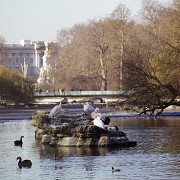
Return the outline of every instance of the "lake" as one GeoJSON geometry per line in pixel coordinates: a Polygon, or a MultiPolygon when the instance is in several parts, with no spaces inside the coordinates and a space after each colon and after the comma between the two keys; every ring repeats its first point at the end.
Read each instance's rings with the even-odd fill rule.
{"type": "Polygon", "coordinates": [[[155,179],[160,180],[164,179],[167,180],[178,180],[180,176],[180,118],[168,118],[155,120],[147,119],[113,118],[115,119],[111,119],[111,125],[117,125],[121,130],[125,132],[130,140],[137,141],[137,147],[125,148],[56,148],[45,146],[35,139],[34,135],[35,127],[30,125],[30,120],[24,120],[0,121],[0,155],[1,159],[0,164],[0,179],[5,180],[19,179],[22,180],[52,180],[91,179],[102,180],[107,179],[138,180],[142,179],[155,180],[155,179]],[[24,159],[30,159],[33,165],[30,169],[26,168],[19,169],[16,159],[19,155],[24,159]],[[24,135],[23,144],[22,148],[14,146],[14,140],[19,139],[21,135],[24,135]],[[113,173],[111,169],[112,167],[120,169],[121,171],[113,173]],[[57,154],[58,159],[54,161],[54,154],[57,154]],[[55,166],[63,168],[59,168],[55,169],[55,166]]]}

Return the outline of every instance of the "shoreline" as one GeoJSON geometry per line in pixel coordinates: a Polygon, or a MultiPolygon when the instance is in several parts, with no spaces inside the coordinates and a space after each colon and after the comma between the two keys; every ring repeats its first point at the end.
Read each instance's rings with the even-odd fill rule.
{"type": "MultiPolygon", "coordinates": [[[[12,106],[9,108],[0,108],[0,121],[3,120],[31,120],[33,112],[41,110],[46,111],[50,111],[54,106],[54,104],[41,104],[43,105],[35,106],[31,106],[27,107],[23,106],[12,106]]],[[[101,110],[101,112],[106,114],[111,118],[132,118],[132,115],[138,114],[136,112],[132,113],[132,112],[119,111],[119,112],[108,107],[102,107],[101,110]]],[[[175,118],[179,118],[180,120],[180,107],[176,107],[178,108],[167,108],[160,117],[166,118],[170,117],[175,118]]],[[[81,104],[63,104],[63,109],[66,109],[70,111],[83,112],[83,105],[81,104]]],[[[138,118],[145,118],[148,116],[146,115],[142,115],[138,118]]],[[[135,117],[133,118],[137,118],[139,117],[135,117]]]]}

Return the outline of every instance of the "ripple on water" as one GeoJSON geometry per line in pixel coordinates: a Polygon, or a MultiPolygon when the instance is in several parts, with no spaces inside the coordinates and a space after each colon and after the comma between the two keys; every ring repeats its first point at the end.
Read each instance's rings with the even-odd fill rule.
{"type": "Polygon", "coordinates": [[[123,149],[119,148],[115,149],[104,148],[92,149],[87,148],[83,149],[73,148],[54,148],[42,146],[39,142],[35,140],[34,135],[35,128],[30,125],[30,121],[12,121],[0,123],[0,140],[1,144],[0,149],[0,155],[1,159],[0,164],[0,179],[4,180],[21,179],[31,180],[34,179],[42,180],[49,179],[61,179],[65,180],[74,179],[133,179],[179,179],[180,175],[180,133],[179,131],[180,123],[176,122],[176,126],[167,126],[168,122],[162,122],[156,126],[153,122],[140,122],[139,126],[137,122],[131,122],[134,121],[124,122],[124,120],[118,122],[118,126],[125,131],[130,140],[138,140],[138,146],[136,147],[123,149]],[[33,164],[31,169],[24,168],[20,169],[19,170],[16,159],[19,155],[24,159],[30,159],[33,164]],[[14,140],[19,139],[21,135],[24,135],[23,143],[23,147],[17,147],[13,145],[14,140]],[[121,170],[120,172],[112,173],[112,166],[121,170]],[[62,158],[59,158],[55,161],[53,157],[55,153],[62,158]],[[61,169],[55,169],[54,165],[63,167],[61,169]],[[87,167],[93,170],[87,170],[86,167],[87,167]]]}

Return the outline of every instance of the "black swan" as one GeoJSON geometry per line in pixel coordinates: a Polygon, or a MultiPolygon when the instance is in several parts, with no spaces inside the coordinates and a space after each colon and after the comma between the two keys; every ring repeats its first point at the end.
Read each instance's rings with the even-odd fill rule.
{"type": "Polygon", "coordinates": [[[29,160],[23,160],[23,162],[21,157],[17,157],[17,160],[19,160],[18,165],[20,168],[25,167],[29,167],[29,169],[32,165],[32,162],[29,160]]]}
{"type": "Polygon", "coordinates": [[[121,170],[119,169],[114,169],[114,167],[112,167],[112,172],[119,172],[121,170]]]}
{"type": "Polygon", "coordinates": [[[14,145],[17,146],[22,146],[23,142],[22,143],[22,138],[24,138],[24,136],[21,136],[20,140],[18,140],[14,141],[14,145]]]}

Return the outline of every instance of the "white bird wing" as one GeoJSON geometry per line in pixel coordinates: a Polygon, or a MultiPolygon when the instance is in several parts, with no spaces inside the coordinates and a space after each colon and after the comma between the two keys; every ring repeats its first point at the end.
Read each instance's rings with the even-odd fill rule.
{"type": "Polygon", "coordinates": [[[95,108],[94,107],[90,105],[89,108],[90,113],[91,112],[95,111],[95,108]]]}
{"type": "Polygon", "coordinates": [[[100,113],[94,112],[92,112],[91,115],[92,118],[95,119],[98,117],[102,118],[103,119],[104,119],[104,115],[100,113]]]}
{"type": "Polygon", "coordinates": [[[97,118],[93,120],[93,123],[94,125],[104,129],[104,124],[102,120],[101,121],[100,117],[97,117],[97,118]]]}
{"type": "Polygon", "coordinates": [[[60,110],[62,108],[59,108],[59,105],[57,105],[50,111],[49,116],[51,118],[57,114],[60,110]]]}

